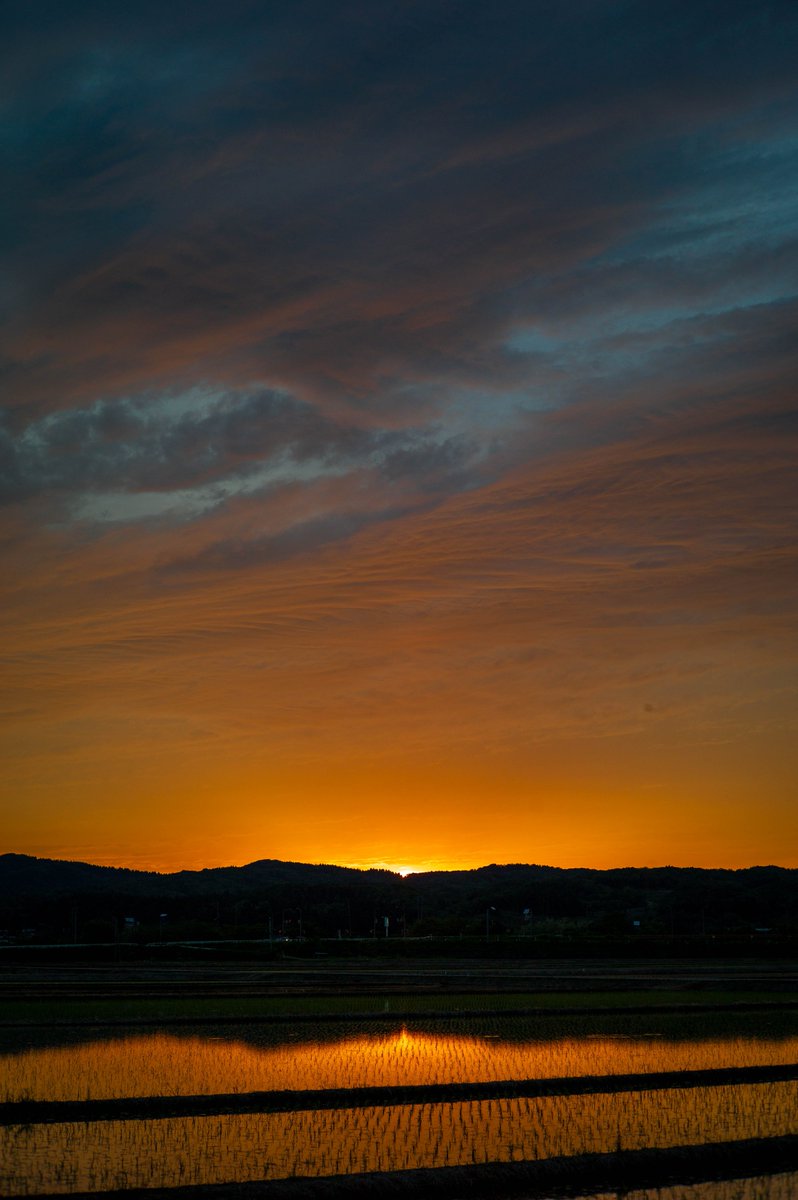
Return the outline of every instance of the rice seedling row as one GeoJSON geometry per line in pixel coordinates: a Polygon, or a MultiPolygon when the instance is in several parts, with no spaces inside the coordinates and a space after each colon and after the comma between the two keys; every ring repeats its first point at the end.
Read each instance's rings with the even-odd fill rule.
{"type": "Polygon", "coordinates": [[[616,1075],[433,1085],[281,1091],[174,1097],[153,1096],[91,1101],[22,1101],[0,1104],[0,1125],[121,1120],[183,1116],[303,1111],[404,1104],[435,1103],[466,1100],[575,1095],[589,1095],[713,1086],[728,1084],[781,1082],[798,1079],[798,1063],[781,1066],[685,1072],[661,1072],[644,1075],[616,1075]]]}
{"type": "Polygon", "coordinates": [[[6,1164],[0,1186],[5,1195],[101,1191],[135,1187],[170,1187],[245,1180],[337,1175],[550,1159],[751,1139],[776,1138],[798,1134],[798,1083],[778,1082],[628,1093],[477,1100],[438,1104],[387,1105],[363,1108],[122,1121],[16,1126],[0,1129],[0,1161],[6,1164]]]}

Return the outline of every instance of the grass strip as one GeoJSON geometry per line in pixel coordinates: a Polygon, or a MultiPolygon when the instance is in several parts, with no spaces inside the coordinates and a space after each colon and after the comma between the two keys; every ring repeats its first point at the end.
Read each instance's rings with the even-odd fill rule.
{"type": "MultiPolygon", "coordinates": [[[[461,1200],[465,1197],[505,1200],[521,1196],[528,1200],[558,1197],[582,1197],[599,1192],[652,1188],[778,1174],[798,1170],[798,1135],[778,1137],[543,1159],[355,1175],[163,1188],[124,1189],[125,1200],[348,1200],[388,1198],[415,1200],[461,1200]]],[[[71,1193],[72,1200],[120,1200],[120,1191],[71,1193]]],[[[55,1200],[55,1195],[41,1194],[38,1200],[55,1200]]]]}
{"type": "Polygon", "coordinates": [[[0,1126],[151,1119],[235,1114],[306,1111],[418,1104],[450,1103],[458,1101],[617,1093],[738,1084],[761,1084],[798,1079],[798,1063],[741,1068],[737,1067],[699,1070],[549,1078],[543,1079],[363,1087],[315,1090],[293,1090],[185,1096],[152,1096],[76,1101],[14,1101],[0,1104],[0,1126]]]}
{"type": "Polygon", "coordinates": [[[798,995],[786,989],[777,992],[712,990],[706,991],[668,990],[586,991],[537,992],[528,988],[501,992],[484,989],[435,993],[367,990],[346,993],[262,994],[258,996],[217,996],[165,995],[76,998],[45,996],[23,998],[4,996],[0,999],[0,1022],[49,1023],[53,1021],[120,1021],[174,1018],[209,1019],[258,1018],[350,1016],[354,1014],[376,1014],[386,1010],[399,1016],[461,1010],[465,1012],[506,1011],[508,1015],[520,1009],[557,1012],[626,1011],[631,1007],[645,1011],[676,1005],[691,1011],[747,1005],[798,1007],[798,995]]]}
{"type": "Polygon", "coordinates": [[[79,1028],[86,1027],[109,1028],[118,1027],[135,1028],[180,1026],[224,1025],[293,1024],[306,1018],[314,1022],[359,1022],[366,1018],[370,1021],[453,1020],[469,1016],[490,1017],[543,1017],[725,1013],[735,1013],[798,1010],[797,999],[757,1001],[655,1003],[615,1005],[604,1004],[552,1006],[496,1006],[494,997],[481,997],[489,1003],[471,1007],[451,1007],[451,997],[446,1008],[426,1008],[418,1009],[392,1006],[375,1009],[365,1006],[360,1010],[314,1011],[308,1007],[298,1006],[283,1012],[265,1011],[254,1013],[177,1014],[167,1012],[146,1016],[130,1014],[113,1018],[89,1014],[81,1018],[63,1015],[47,1019],[43,1016],[0,1019],[0,1028],[79,1028]]]}

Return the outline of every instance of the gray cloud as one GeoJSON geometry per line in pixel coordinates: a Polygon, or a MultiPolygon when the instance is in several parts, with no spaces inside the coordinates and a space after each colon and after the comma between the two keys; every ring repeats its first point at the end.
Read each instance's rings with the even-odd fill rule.
{"type": "MultiPolygon", "coordinates": [[[[121,401],[100,403],[88,409],[57,413],[33,423],[16,437],[7,426],[0,428],[0,499],[11,503],[42,493],[84,496],[83,513],[87,513],[87,496],[100,494],[94,511],[102,512],[102,494],[163,493],[174,496],[176,505],[197,512],[217,505],[238,492],[264,489],[293,476],[301,478],[369,469],[390,486],[402,479],[425,494],[460,490],[476,481],[468,469],[486,456],[483,449],[461,437],[447,436],[438,428],[395,430],[365,429],[332,421],[309,405],[279,392],[262,392],[211,398],[167,399],[159,405],[121,401]],[[189,495],[205,490],[201,499],[189,495]]],[[[124,515],[125,503],[116,502],[117,516],[124,515]]],[[[129,504],[131,516],[147,510],[129,504]]]]}

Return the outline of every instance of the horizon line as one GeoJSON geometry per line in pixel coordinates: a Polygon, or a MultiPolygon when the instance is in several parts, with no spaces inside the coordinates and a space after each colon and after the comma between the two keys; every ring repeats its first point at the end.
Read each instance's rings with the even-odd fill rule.
{"type": "Polygon", "coordinates": [[[12,850],[0,852],[0,859],[7,857],[24,858],[39,862],[59,863],[166,876],[188,873],[200,874],[206,871],[241,870],[266,862],[305,867],[329,867],[366,873],[370,871],[384,872],[400,877],[438,873],[457,873],[485,870],[490,868],[531,867],[560,871],[591,871],[602,872],[632,870],[659,870],[742,871],[772,869],[787,870],[798,870],[798,866],[790,866],[778,863],[753,863],[743,866],[708,866],[694,863],[679,865],[675,863],[638,864],[628,863],[622,865],[601,867],[585,865],[563,867],[553,863],[516,861],[510,862],[489,862],[473,866],[457,865],[444,866],[423,864],[417,866],[390,864],[384,862],[344,863],[329,861],[310,861],[264,857],[241,863],[222,863],[211,866],[183,867],[169,869],[141,866],[130,866],[124,863],[94,862],[87,859],[53,857],[12,850]]]}

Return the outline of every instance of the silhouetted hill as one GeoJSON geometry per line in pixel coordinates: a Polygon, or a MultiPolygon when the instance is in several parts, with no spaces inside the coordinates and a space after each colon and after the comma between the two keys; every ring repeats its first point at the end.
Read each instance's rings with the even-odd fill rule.
{"type": "Polygon", "coordinates": [[[24,855],[8,853],[0,856],[0,892],[6,896],[50,896],[88,892],[126,891],[132,894],[144,894],[157,888],[156,881],[162,878],[155,873],[92,865],[82,862],[42,859],[24,855]]]}
{"type": "Polygon", "coordinates": [[[101,892],[137,896],[185,896],[237,892],[244,893],[281,885],[355,885],[362,880],[382,876],[391,879],[397,878],[387,871],[364,871],[332,865],[315,865],[264,859],[239,867],[225,867],[162,873],[95,865],[79,862],[43,859],[19,854],[0,854],[0,892],[9,896],[51,896],[101,892]]]}
{"type": "Polygon", "coordinates": [[[403,878],[385,870],[367,870],[265,859],[247,865],[165,874],[8,854],[0,856],[0,931],[37,940],[117,937],[120,929],[141,929],[144,938],[167,923],[170,937],[263,937],[265,930],[286,937],[384,937],[386,916],[391,936],[479,936],[486,931],[552,937],[615,935],[637,931],[654,935],[794,933],[798,927],[798,870],[769,866],[738,870],[679,868],[566,869],[532,864],[489,865],[477,869],[420,873],[403,878]]]}

